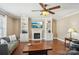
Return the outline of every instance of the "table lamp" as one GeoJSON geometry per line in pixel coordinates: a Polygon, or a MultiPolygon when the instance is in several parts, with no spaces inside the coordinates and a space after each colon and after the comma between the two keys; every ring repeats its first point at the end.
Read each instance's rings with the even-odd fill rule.
{"type": "Polygon", "coordinates": [[[72,33],[74,32],[78,32],[73,28],[69,28],[68,31],[70,34],[70,39],[72,39],[72,33]]]}

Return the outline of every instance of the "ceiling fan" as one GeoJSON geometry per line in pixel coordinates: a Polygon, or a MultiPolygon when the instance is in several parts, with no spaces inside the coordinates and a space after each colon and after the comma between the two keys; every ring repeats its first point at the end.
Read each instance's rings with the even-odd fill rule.
{"type": "Polygon", "coordinates": [[[55,14],[55,12],[50,11],[56,9],[60,8],[60,5],[49,8],[46,7],[49,6],[49,5],[41,3],[38,4],[42,7],[42,10],[31,10],[34,11],[38,11],[42,12],[41,14],[41,16],[43,12],[52,14],[55,14]]]}

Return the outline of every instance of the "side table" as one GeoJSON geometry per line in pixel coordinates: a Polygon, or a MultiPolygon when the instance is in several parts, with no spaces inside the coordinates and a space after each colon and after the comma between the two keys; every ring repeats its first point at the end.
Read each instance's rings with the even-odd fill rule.
{"type": "Polygon", "coordinates": [[[69,41],[69,45],[70,47],[70,43],[71,43],[73,38],[65,38],[65,48],[67,45],[67,41],[69,41]]]}

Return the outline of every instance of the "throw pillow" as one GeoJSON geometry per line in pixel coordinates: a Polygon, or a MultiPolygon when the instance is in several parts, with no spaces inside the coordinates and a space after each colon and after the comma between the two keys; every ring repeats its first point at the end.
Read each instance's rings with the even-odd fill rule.
{"type": "Polygon", "coordinates": [[[16,41],[17,40],[15,35],[10,35],[9,38],[10,38],[10,42],[16,41]]]}
{"type": "Polygon", "coordinates": [[[8,37],[3,37],[2,39],[6,40],[9,44],[10,41],[10,38],[8,37]]]}
{"type": "Polygon", "coordinates": [[[2,39],[0,40],[0,44],[8,44],[8,42],[6,40],[2,39]]]}

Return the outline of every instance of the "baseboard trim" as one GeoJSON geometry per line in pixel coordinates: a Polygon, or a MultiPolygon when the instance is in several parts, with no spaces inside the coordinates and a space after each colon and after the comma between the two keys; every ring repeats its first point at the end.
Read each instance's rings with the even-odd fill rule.
{"type": "Polygon", "coordinates": [[[56,38],[59,40],[63,42],[65,42],[65,40],[60,38],[56,38]]]}

